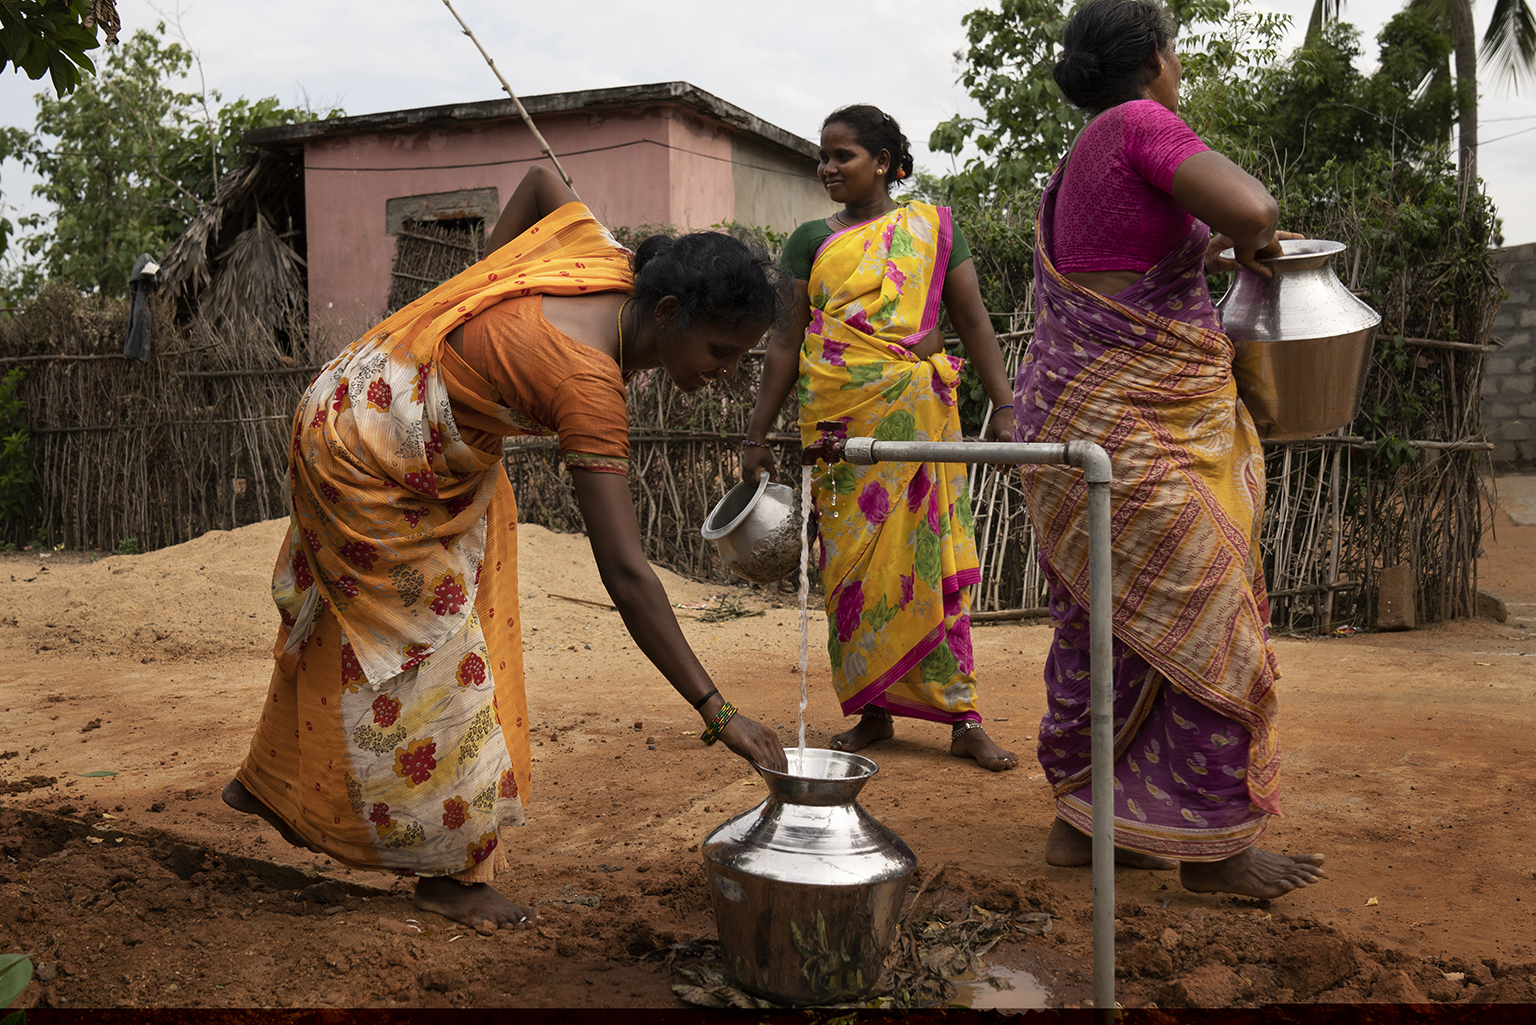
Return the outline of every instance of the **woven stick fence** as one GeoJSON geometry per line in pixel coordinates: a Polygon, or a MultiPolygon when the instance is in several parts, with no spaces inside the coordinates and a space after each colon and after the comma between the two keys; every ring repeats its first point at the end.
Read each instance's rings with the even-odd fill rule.
{"type": "Polygon", "coordinates": [[[212,529],[225,529],[285,515],[288,438],[296,400],[317,369],[313,360],[286,355],[269,332],[252,331],[236,336],[224,328],[174,326],[166,303],[157,304],[152,357],[142,364],[119,355],[126,327],[127,303],[84,296],[69,288],[53,284],[0,327],[0,374],[20,368],[26,373],[20,389],[36,481],[25,514],[0,523],[0,537],[12,543],[103,549],[146,550],[186,541],[212,529]]]}
{"type": "MultiPolygon", "coordinates": [[[[1265,446],[1268,487],[1262,546],[1274,628],[1290,633],[1374,625],[1381,571],[1406,562],[1413,569],[1418,620],[1426,622],[1473,614],[1476,606],[1476,556],[1484,524],[1478,497],[1480,468],[1491,446],[1480,434],[1480,381],[1499,289],[1491,267],[1465,238],[1447,238],[1441,251],[1424,253],[1373,291],[1363,287],[1392,255],[1390,235],[1349,218],[1351,207],[1339,203],[1290,222],[1311,235],[1342,240],[1353,246],[1343,278],[1386,316],[1370,367],[1362,416],[1332,437],[1265,446]]],[[[676,571],[702,579],[730,580],[698,530],[714,503],[738,479],[740,445],[761,369],[760,354],[753,353],[730,384],[686,396],[657,373],[630,384],[632,491],[648,556],[676,571]]],[[[1047,594],[1017,473],[1007,467],[972,466],[970,484],[981,572],[972,608],[987,618],[1022,618],[1041,613],[1047,594]]],[[[508,443],[506,463],[516,485],[523,517],[565,531],[582,526],[552,442],[508,443]]],[[[1026,268],[988,259],[976,232],[971,243],[984,273],[1012,275],[1005,292],[1019,310],[996,322],[1011,375],[1032,335],[1032,297],[1026,268]]],[[[797,411],[791,399],[771,435],[782,482],[798,485],[797,411]]]]}

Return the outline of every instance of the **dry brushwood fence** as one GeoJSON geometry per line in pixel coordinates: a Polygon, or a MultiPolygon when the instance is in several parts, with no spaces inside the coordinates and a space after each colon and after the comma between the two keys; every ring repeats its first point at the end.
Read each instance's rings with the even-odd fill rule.
{"type": "Polygon", "coordinates": [[[0,524],[0,541],[135,552],[181,543],[213,529],[227,529],[287,514],[282,490],[287,471],[288,437],[297,397],[318,369],[314,360],[285,353],[268,332],[233,335],[227,328],[176,328],[164,301],[156,304],[153,355],[143,363],[120,356],[128,315],[125,301],[93,298],[58,284],[49,286],[13,319],[0,323],[0,374],[23,371],[20,389],[35,482],[24,513],[0,524]]]}
{"type": "MultiPolygon", "coordinates": [[[[1476,608],[1476,556],[1484,526],[1478,479],[1491,447],[1480,431],[1480,381],[1500,291],[1486,247],[1487,207],[1448,208],[1443,179],[1394,180],[1400,169],[1366,183],[1283,183],[1314,198],[1305,203],[1286,192],[1288,225],[1315,237],[1340,240],[1352,247],[1338,269],[1346,283],[1384,315],[1368,375],[1363,411],[1353,424],[1326,438],[1265,445],[1268,485],[1262,543],[1274,629],[1285,632],[1326,632],[1342,626],[1374,627],[1382,571],[1406,563],[1412,570],[1417,618],[1421,623],[1472,615],[1476,608]]],[[[630,383],[632,489],[649,557],[674,570],[700,579],[730,579],[698,528],[714,504],[738,478],[740,447],[762,366],[760,350],[747,356],[733,381],[686,396],[656,371],[630,383]]],[[[1003,466],[972,466],[970,484],[982,574],[973,605],[977,618],[1021,618],[1043,614],[1047,595],[1017,474],[1003,466]]],[[[982,210],[960,210],[990,305],[1016,311],[993,315],[1011,376],[1031,336],[1033,299],[1029,258],[1035,197],[1025,194],[982,210]]],[[[506,460],[524,518],[561,530],[580,530],[581,522],[552,442],[533,440],[508,443],[506,460]]],[[[771,434],[782,482],[798,484],[799,438],[793,396],[771,434]]],[[[965,418],[970,434],[991,412],[974,398],[965,418]]]]}
{"type": "MultiPolygon", "coordinates": [[[[1396,196],[1378,180],[1359,197],[1338,182],[1328,202],[1288,202],[1289,225],[1353,247],[1339,269],[1346,282],[1385,315],[1360,418],[1333,437],[1267,446],[1268,492],[1263,544],[1275,629],[1302,632],[1374,625],[1381,572],[1400,563],[1411,566],[1420,622],[1470,615],[1476,608],[1475,558],[1483,528],[1478,472],[1489,448],[1479,422],[1480,378],[1500,289],[1478,231],[1487,211],[1436,219],[1434,190],[1396,196]]],[[[52,286],[0,330],[0,374],[19,368],[36,480],[27,514],[5,520],[2,540],[74,547],[149,549],[286,513],[282,492],[292,409],[318,364],[300,329],[173,327],[162,309],[156,323],[155,355],[143,365],[119,357],[127,307],[52,286]]],[[[712,507],[738,478],[741,444],[763,366],[760,346],[729,382],[686,395],[656,371],[630,382],[631,486],[647,556],[693,578],[726,581],[730,577],[698,530],[712,507]]],[[[979,619],[1040,615],[1046,594],[1017,477],[1008,467],[975,466],[970,481],[982,575],[973,606],[979,619]]],[[[990,306],[1012,310],[995,321],[1011,373],[1032,336],[1030,252],[1034,198],[1026,195],[982,209],[957,210],[970,238],[990,306]]],[[[522,518],[563,532],[583,529],[568,478],[552,439],[511,439],[504,450],[522,518]]],[[[782,481],[798,486],[798,412],[791,397],[769,437],[782,481]]],[[[442,242],[473,245],[468,239],[423,239],[424,276],[450,273],[464,258],[442,242]]],[[[961,404],[970,434],[991,411],[974,390],[961,404]]]]}

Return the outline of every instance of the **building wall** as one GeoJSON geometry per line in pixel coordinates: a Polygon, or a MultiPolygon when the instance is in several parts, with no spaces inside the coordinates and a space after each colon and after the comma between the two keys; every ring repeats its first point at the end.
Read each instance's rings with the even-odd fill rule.
{"type": "Polygon", "coordinates": [[[735,218],[742,223],[766,226],[787,234],[804,221],[832,215],[839,207],[828,199],[824,189],[814,174],[814,165],[791,156],[782,149],[754,136],[738,135],[732,139],[732,148],[735,218]]]}
{"type": "MultiPolygon", "coordinates": [[[[312,322],[336,350],[378,321],[385,307],[396,240],[386,229],[386,205],[393,199],[463,190],[496,189],[497,204],[504,204],[530,165],[544,158],[522,121],[511,120],[452,127],[314,139],[305,142],[309,280],[312,322]]],[[[758,147],[742,146],[739,135],[722,124],[675,107],[655,106],[634,111],[540,116],[539,127],[572,177],[579,194],[600,221],[613,227],[665,223],[692,230],[731,220],[768,224],[781,231],[832,209],[814,179],[814,163],[763,141],[758,147]],[[746,189],[737,160],[780,169],[772,173],[749,169],[746,189]],[[737,205],[743,195],[751,199],[744,210],[737,205]],[[757,187],[753,174],[767,182],[757,187]]]]}
{"type": "Polygon", "coordinates": [[[1505,343],[1490,353],[1485,363],[1482,391],[1482,420],[1485,433],[1496,446],[1492,459],[1503,467],[1536,468],[1536,243],[1502,249],[1496,255],[1502,281],[1509,293],[1493,321],[1493,335],[1505,343]]]}

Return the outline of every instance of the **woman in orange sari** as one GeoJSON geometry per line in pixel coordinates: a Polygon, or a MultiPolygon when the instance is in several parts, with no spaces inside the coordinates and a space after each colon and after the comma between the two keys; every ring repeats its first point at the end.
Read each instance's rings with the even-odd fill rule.
{"type": "Polygon", "coordinates": [[[492,889],[501,827],[522,824],[529,791],[530,757],[517,598],[517,509],[500,459],[503,436],[556,433],[605,585],[641,650],[703,718],[705,743],[719,741],[752,763],[784,769],[783,749],[771,729],[734,712],[689,648],[644,553],[628,487],[625,376],[658,366],[687,391],[728,376],[782,308],[771,265],[738,241],[713,233],[647,240],[632,258],[553,173],[535,167],[515,191],[488,242],[493,254],[385,320],[331,362],[309,388],[295,417],[291,453],[292,525],[274,571],[273,592],[282,620],[274,650],[276,665],[250,752],[223,795],[232,808],[265,817],[289,842],[325,853],[345,865],[416,875],[416,906],[471,924],[522,925],[534,915],[492,889]]]}
{"type": "MultiPolygon", "coordinates": [[[[898,440],[960,440],[957,389],[963,360],[945,353],[938,321],[943,306],[996,406],[988,431],[1010,437],[1012,401],[1000,351],[981,298],[973,260],[947,209],[920,202],[896,203],[888,186],[913,170],[907,141],[894,119],[871,105],[853,105],[831,113],[822,127],[819,173],[829,197],[844,207],[832,217],[800,225],[785,246],[785,261],[795,280],[795,322],[773,334],[743,454],[743,477],[751,480],[774,465],[763,439],[797,380],[803,445],[817,441],[817,422],[837,420],[846,435],[898,440]]],[[[996,772],[1013,769],[1018,759],[987,736],[978,710],[967,591],[979,579],[965,466],[952,464],[893,463],[864,468],[841,462],[813,480],[833,679],[844,715],[860,715],[856,726],[833,737],[831,747],[851,752],[894,736],[894,715],[943,723],[951,727],[951,752],[996,772]]]]}

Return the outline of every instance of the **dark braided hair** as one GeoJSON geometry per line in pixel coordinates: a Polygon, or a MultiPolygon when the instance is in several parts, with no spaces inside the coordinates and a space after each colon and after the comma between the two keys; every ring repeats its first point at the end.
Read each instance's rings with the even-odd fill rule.
{"type": "Polygon", "coordinates": [[[907,137],[903,134],[897,121],[877,107],[869,104],[853,104],[837,109],[824,120],[822,129],[834,123],[846,125],[852,130],[858,143],[875,158],[882,149],[891,154],[891,163],[886,175],[885,184],[888,190],[892,182],[909,176],[913,173],[914,163],[907,137]]]}
{"type": "Polygon", "coordinates": [[[1150,58],[1167,48],[1175,36],[1176,26],[1160,0],[1090,0],[1071,14],[1063,34],[1063,55],[1054,66],[1052,75],[1068,102],[1095,114],[1121,103],[1140,98],[1142,89],[1156,74],[1150,58]]]}
{"type": "Polygon", "coordinates": [[[777,262],[762,250],[724,233],[705,231],[674,237],[656,234],[641,241],[633,258],[634,296],[644,308],[651,309],[666,296],[674,296],[679,303],[676,326],[685,333],[702,322],[727,331],[749,324],[766,328],[777,325],[787,307],[783,274],[777,262]]]}

